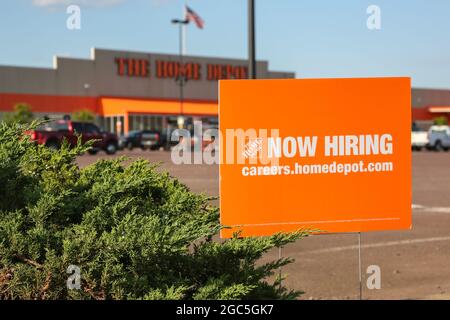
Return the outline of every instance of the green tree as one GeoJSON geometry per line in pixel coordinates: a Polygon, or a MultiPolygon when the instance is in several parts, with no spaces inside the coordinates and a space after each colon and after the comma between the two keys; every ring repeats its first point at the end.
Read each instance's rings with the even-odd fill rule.
{"type": "Polygon", "coordinates": [[[92,111],[85,109],[72,113],[71,119],[76,120],[74,121],[79,121],[94,122],[96,117],[94,113],[92,111]]]}
{"type": "Polygon", "coordinates": [[[17,122],[23,124],[32,122],[34,116],[29,105],[25,103],[19,103],[14,106],[13,111],[14,109],[13,113],[6,114],[5,117],[6,122],[17,122]]]}
{"type": "Polygon", "coordinates": [[[443,116],[439,116],[441,117],[437,117],[433,119],[434,126],[435,125],[448,125],[448,121],[447,117],[443,116]]]}
{"type": "Polygon", "coordinates": [[[309,235],[306,230],[288,234],[278,234],[270,237],[234,238],[222,242],[213,239],[220,229],[218,208],[210,205],[210,197],[190,192],[186,186],[146,161],[140,160],[124,165],[124,158],[99,161],[85,168],[79,168],[75,162],[76,157],[89,149],[89,145],[78,145],[72,148],[65,144],[57,152],[32,143],[23,132],[33,127],[12,123],[1,123],[0,128],[0,231],[0,299],[290,299],[298,297],[300,293],[281,286],[279,277],[271,280],[277,269],[291,262],[289,257],[264,263],[258,262],[264,253],[276,247],[282,246],[309,235]],[[67,285],[67,267],[77,265],[81,271],[81,290],[68,290],[67,285]]]}

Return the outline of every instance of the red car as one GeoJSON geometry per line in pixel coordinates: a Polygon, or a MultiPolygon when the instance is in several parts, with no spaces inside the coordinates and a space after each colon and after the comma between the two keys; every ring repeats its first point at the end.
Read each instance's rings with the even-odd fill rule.
{"type": "Polygon", "coordinates": [[[33,140],[50,148],[57,149],[60,147],[64,139],[72,146],[77,145],[78,135],[81,135],[82,143],[85,143],[90,140],[99,140],[94,143],[93,147],[88,153],[94,154],[101,150],[105,151],[108,154],[115,154],[118,148],[118,137],[114,134],[102,131],[99,127],[92,123],[67,120],[59,120],[47,123],[32,131],[29,134],[33,140]]]}

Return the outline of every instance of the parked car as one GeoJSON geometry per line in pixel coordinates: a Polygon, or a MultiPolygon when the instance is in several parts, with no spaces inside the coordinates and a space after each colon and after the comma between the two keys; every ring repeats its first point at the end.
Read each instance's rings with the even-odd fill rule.
{"type": "Polygon", "coordinates": [[[92,140],[98,140],[93,143],[93,147],[88,153],[94,154],[101,150],[105,151],[108,154],[112,154],[116,153],[118,146],[118,137],[114,134],[102,131],[99,127],[92,123],[67,120],[59,120],[47,123],[34,130],[29,133],[32,139],[38,143],[57,150],[65,139],[71,146],[75,146],[78,140],[78,136],[81,135],[82,144],[92,140]]]}
{"type": "Polygon", "coordinates": [[[417,125],[413,124],[411,134],[411,140],[412,150],[416,150],[419,151],[423,148],[427,146],[429,143],[428,136],[428,132],[419,128],[417,125]]]}
{"type": "Polygon", "coordinates": [[[450,127],[447,125],[434,125],[432,126],[431,126],[428,132],[428,138],[429,142],[427,146],[428,149],[438,151],[442,150],[447,151],[450,149],[450,127]]]}
{"type": "Polygon", "coordinates": [[[159,149],[165,145],[165,141],[164,136],[159,131],[155,130],[144,130],[142,131],[131,131],[126,135],[119,139],[119,148],[124,149],[126,148],[130,150],[134,148],[140,148],[144,150],[146,149],[155,150],[159,149]]]}
{"type": "MultiPolygon", "coordinates": [[[[184,131],[184,134],[189,134],[189,140],[185,142],[185,147],[190,147],[192,151],[195,151],[196,146],[200,148],[200,150],[204,150],[214,139],[209,134],[205,134],[205,129],[201,135],[199,136],[196,135],[193,129],[188,132],[184,131]]],[[[168,130],[168,134],[170,138],[170,141],[167,148],[172,148],[184,142],[184,138],[183,134],[176,129],[168,130]]]]}

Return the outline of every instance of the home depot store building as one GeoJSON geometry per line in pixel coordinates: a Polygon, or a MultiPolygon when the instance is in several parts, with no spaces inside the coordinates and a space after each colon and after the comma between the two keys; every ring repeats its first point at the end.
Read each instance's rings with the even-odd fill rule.
{"type": "MultiPolygon", "coordinates": [[[[56,118],[84,109],[94,112],[98,117],[98,121],[106,130],[122,134],[132,130],[159,129],[178,126],[181,113],[186,125],[198,119],[213,125],[217,123],[218,107],[217,103],[218,91],[217,80],[222,79],[244,79],[248,77],[246,60],[211,58],[188,56],[184,57],[183,69],[179,67],[179,55],[171,55],[97,49],[92,49],[91,59],[79,59],[55,57],[53,69],[4,66],[0,66],[0,113],[11,112],[16,103],[26,103],[30,105],[34,114],[56,118]],[[186,78],[183,87],[184,104],[180,103],[180,74],[186,78]]],[[[257,61],[258,78],[293,78],[295,73],[269,71],[267,61],[257,61]]]]}
{"type": "MultiPolygon", "coordinates": [[[[174,55],[97,49],[92,49],[90,59],[79,59],[55,57],[52,69],[6,66],[0,66],[0,117],[6,112],[11,112],[16,103],[28,103],[36,115],[57,118],[84,109],[92,110],[98,117],[98,121],[106,130],[122,134],[132,130],[155,129],[159,130],[178,126],[178,119],[181,114],[187,125],[198,119],[213,125],[217,124],[217,100],[218,92],[217,79],[244,79],[248,77],[246,60],[212,58],[188,56],[184,57],[184,67],[180,68],[178,55],[174,55]],[[180,74],[184,74],[186,81],[183,87],[184,103],[180,104],[180,74]]],[[[414,121],[430,124],[433,117],[450,114],[450,90],[412,89],[412,113],[414,121]]],[[[293,78],[295,73],[269,71],[267,61],[258,61],[257,66],[257,78],[293,78]]]]}

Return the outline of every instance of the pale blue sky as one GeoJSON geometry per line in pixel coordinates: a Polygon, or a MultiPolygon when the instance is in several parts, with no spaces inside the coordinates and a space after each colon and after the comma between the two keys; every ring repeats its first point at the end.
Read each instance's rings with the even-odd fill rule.
{"type": "MultiPolygon", "coordinates": [[[[450,0],[256,0],[257,40],[257,58],[267,60],[272,70],[295,71],[298,78],[376,76],[411,76],[415,87],[450,88],[450,0]],[[378,31],[368,30],[366,26],[366,9],[371,3],[381,7],[382,29],[378,31]]],[[[0,14],[0,64],[51,67],[54,54],[75,57],[89,57],[90,47],[170,53],[178,53],[178,31],[170,22],[170,18],[181,17],[183,0],[2,0],[0,14]],[[70,31],[66,28],[67,15],[65,11],[68,3],[79,3],[82,10],[82,30],[70,31]]],[[[206,21],[205,29],[199,30],[193,25],[188,26],[187,53],[194,55],[246,58],[247,50],[246,0],[188,0],[188,4],[206,21]]]]}

